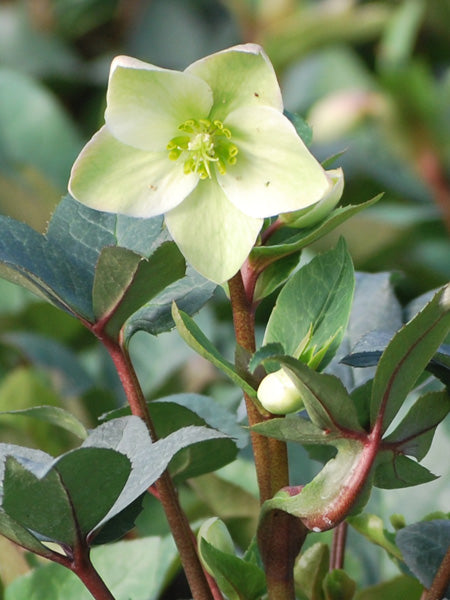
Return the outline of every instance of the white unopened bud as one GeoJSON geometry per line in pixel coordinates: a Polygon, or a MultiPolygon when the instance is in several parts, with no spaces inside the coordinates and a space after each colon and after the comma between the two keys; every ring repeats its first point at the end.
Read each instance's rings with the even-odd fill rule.
{"type": "Polygon", "coordinates": [[[274,414],[286,414],[300,410],[303,406],[302,398],[299,391],[293,382],[284,370],[282,369],[269,374],[261,381],[257,393],[258,398],[261,404],[265,409],[274,414]]]}

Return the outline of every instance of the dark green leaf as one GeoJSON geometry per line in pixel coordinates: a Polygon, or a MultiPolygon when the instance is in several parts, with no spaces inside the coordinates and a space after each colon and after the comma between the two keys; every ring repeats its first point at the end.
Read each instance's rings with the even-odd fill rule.
{"type": "MultiPolygon", "coordinates": [[[[413,524],[402,529],[396,534],[396,542],[403,554],[404,560],[408,567],[421,582],[425,588],[429,588],[433,580],[450,545],[450,521],[437,519],[433,521],[426,521],[413,524]]],[[[450,598],[450,584],[446,591],[446,596],[450,598]]]]}
{"type": "Polygon", "coordinates": [[[142,330],[154,335],[170,330],[175,326],[172,316],[172,305],[174,301],[180,310],[190,315],[195,314],[211,297],[217,285],[199,275],[188,265],[186,272],[186,276],[176,281],[134,313],[127,321],[124,328],[124,338],[127,342],[135,332],[142,330]]]}
{"type": "Polygon", "coordinates": [[[300,258],[299,254],[291,254],[273,263],[266,268],[257,279],[254,295],[254,301],[259,302],[285,283],[293,270],[298,264],[300,258]]]}
{"type": "Polygon", "coordinates": [[[289,280],[280,293],[267,325],[264,342],[269,343],[277,342],[283,345],[287,354],[298,357],[298,346],[311,331],[311,338],[307,347],[320,350],[334,338],[321,365],[325,366],[334,355],[343,337],[349,316],[353,297],[354,279],[352,262],[342,237],[336,248],[318,256],[302,268],[289,280]]]}
{"type": "Polygon", "coordinates": [[[399,450],[405,454],[413,456],[420,460],[425,457],[430,447],[437,426],[447,415],[450,411],[450,395],[445,391],[440,392],[431,392],[419,398],[395,430],[382,441],[389,443],[397,443],[399,450]]]}
{"type": "Polygon", "coordinates": [[[88,540],[90,545],[99,545],[113,542],[121,538],[135,527],[135,521],[143,509],[143,499],[145,492],[144,494],[137,498],[123,510],[106,523],[98,532],[96,531],[93,537],[88,540]]]}
{"type": "Polygon", "coordinates": [[[296,129],[297,133],[307,147],[311,144],[313,137],[313,131],[311,127],[301,116],[296,113],[293,113],[285,109],[284,114],[292,123],[296,129]]]}
{"type": "Polygon", "coordinates": [[[186,343],[200,355],[208,360],[215,366],[224,373],[246,393],[252,397],[256,397],[256,391],[252,386],[237,373],[233,365],[223,357],[203,333],[193,320],[186,314],[178,309],[175,303],[173,306],[172,315],[177,327],[179,333],[186,343]]]}
{"type": "Polygon", "coordinates": [[[219,586],[227,595],[230,599],[237,600],[258,600],[265,591],[265,576],[263,571],[256,566],[236,556],[219,550],[210,544],[203,538],[200,543],[201,552],[210,569],[212,570],[219,586]]]}
{"type": "Polygon", "coordinates": [[[371,421],[373,425],[381,414],[382,420],[382,430],[385,431],[397,413],[407,395],[435,352],[446,336],[450,327],[450,302],[448,298],[450,288],[448,287],[439,292],[429,304],[411,321],[398,332],[391,341],[381,357],[373,384],[371,406],[371,421]]]}
{"type": "Polygon", "coordinates": [[[433,475],[430,471],[415,461],[402,454],[390,451],[382,451],[377,457],[379,462],[375,468],[374,477],[374,485],[379,488],[390,489],[402,488],[417,485],[435,480],[437,476],[433,475]]]}
{"type": "Polygon", "coordinates": [[[335,441],[342,436],[333,432],[327,432],[310,421],[297,415],[289,415],[284,418],[277,418],[268,420],[253,426],[252,431],[284,441],[289,441],[302,444],[321,445],[333,445],[335,441]]]}
{"type": "Polygon", "coordinates": [[[254,372],[257,367],[264,361],[271,358],[286,354],[284,347],[281,343],[276,342],[267,344],[258,349],[254,354],[251,359],[248,366],[250,371],[254,372]]]}
{"type": "Polygon", "coordinates": [[[93,289],[93,303],[94,313],[97,321],[106,321],[106,331],[113,337],[117,337],[122,325],[133,313],[144,305],[149,299],[154,297],[166,287],[184,275],[185,269],[185,262],[182,255],[174,243],[168,242],[158,247],[147,261],[131,250],[118,247],[107,247],[102,250],[96,268],[93,289]]]}
{"type": "Polygon", "coordinates": [[[45,546],[33,535],[24,527],[16,521],[2,509],[0,509],[0,534],[17,544],[30,551],[38,555],[46,557],[51,557],[52,552],[49,548],[45,546]]]}
{"type": "Polygon", "coordinates": [[[312,422],[319,428],[333,432],[343,430],[362,431],[354,404],[342,383],[337,377],[323,373],[318,373],[300,362],[290,357],[277,357],[300,391],[305,407],[312,422]]]}

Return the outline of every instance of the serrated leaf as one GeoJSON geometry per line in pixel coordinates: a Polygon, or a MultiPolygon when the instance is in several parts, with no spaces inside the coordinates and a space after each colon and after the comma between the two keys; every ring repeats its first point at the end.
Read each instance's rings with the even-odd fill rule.
{"type": "Polygon", "coordinates": [[[215,366],[224,373],[246,393],[252,397],[256,397],[256,391],[250,384],[237,373],[233,365],[223,357],[203,333],[194,321],[174,304],[172,311],[172,315],[179,333],[186,343],[200,355],[208,360],[215,366]]]}
{"type": "Polygon", "coordinates": [[[439,392],[430,392],[419,398],[414,404],[398,426],[390,435],[384,438],[383,442],[388,443],[394,443],[398,444],[398,449],[405,454],[413,456],[420,460],[425,457],[430,447],[437,426],[447,415],[450,411],[450,395],[445,391],[439,392]]]}
{"type": "Polygon", "coordinates": [[[352,262],[342,237],[336,248],[316,257],[291,277],[278,296],[277,301],[268,322],[264,339],[265,344],[277,342],[283,345],[287,354],[297,357],[297,349],[301,341],[311,332],[310,347],[321,348],[333,338],[322,363],[323,367],[332,358],[342,340],[349,316],[353,297],[354,279],[352,262]]]}
{"type": "Polygon", "coordinates": [[[390,532],[385,529],[381,518],[376,515],[365,513],[349,517],[347,521],[352,527],[371,542],[381,547],[397,560],[402,560],[402,555],[395,543],[395,534],[390,532]]]}
{"type": "Polygon", "coordinates": [[[167,242],[157,248],[149,258],[145,259],[140,255],[128,249],[117,247],[107,247],[102,250],[96,268],[93,289],[93,309],[97,321],[107,321],[105,330],[112,336],[116,338],[122,326],[127,319],[150,299],[154,297],[166,287],[185,275],[185,260],[175,244],[171,242],[167,242]]]}
{"type": "Polygon", "coordinates": [[[407,395],[435,352],[446,336],[450,327],[450,303],[444,300],[449,288],[443,288],[434,298],[418,315],[398,332],[391,341],[381,357],[373,383],[371,405],[371,423],[374,424],[380,413],[382,420],[382,431],[385,431],[397,413],[407,395]]]}
{"type": "Polygon", "coordinates": [[[374,486],[385,489],[395,489],[413,486],[429,482],[434,480],[438,477],[423,466],[417,462],[405,456],[394,451],[383,451],[378,454],[376,466],[374,472],[374,486]]]}
{"type": "Polygon", "coordinates": [[[145,331],[153,335],[157,335],[173,328],[175,324],[172,316],[172,303],[175,302],[180,310],[192,316],[210,299],[217,286],[212,282],[204,278],[188,265],[185,276],[173,283],[134,313],[127,321],[123,329],[124,338],[127,343],[134,333],[138,331],[145,331]]]}
{"type": "Polygon", "coordinates": [[[258,600],[265,591],[266,585],[264,572],[256,566],[234,555],[223,552],[210,544],[203,537],[200,542],[200,549],[203,557],[214,574],[217,582],[222,591],[232,600],[258,600]]]}
{"type": "Polygon", "coordinates": [[[13,414],[17,416],[24,416],[34,418],[57,426],[69,431],[81,439],[85,439],[88,435],[85,427],[73,414],[59,407],[51,406],[39,406],[26,409],[0,412],[0,414],[13,414]]]}
{"type": "Polygon", "coordinates": [[[122,511],[153,484],[161,475],[177,452],[188,446],[204,441],[226,438],[225,434],[205,427],[193,426],[183,428],[152,444],[145,423],[135,415],[112,420],[96,428],[83,443],[83,447],[96,447],[111,448],[126,455],[132,463],[131,473],[126,484],[118,498],[108,513],[96,527],[99,527],[122,511]]]}
{"type": "Polygon", "coordinates": [[[348,205],[344,207],[339,207],[330,213],[327,218],[319,223],[314,227],[297,234],[291,237],[285,242],[279,245],[267,246],[258,246],[253,249],[250,256],[251,261],[264,260],[270,258],[280,258],[297,252],[314,242],[333,230],[345,221],[362,210],[376,203],[383,196],[380,194],[370,200],[357,205],[348,205]]]}
{"type": "MultiPolygon", "coordinates": [[[[423,585],[426,589],[430,587],[446,553],[450,545],[450,521],[438,519],[436,520],[419,522],[401,529],[396,536],[396,543],[402,552],[405,563],[423,585]]],[[[450,598],[450,584],[447,588],[445,595],[450,598]]]]}
{"type": "Polygon", "coordinates": [[[123,455],[108,449],[88,448],[79,448],[63,455],[48,465],[46,471],[39,478],[30,471],[12,456],[6,459],[5,473],[3,481],[4,491],[2,504],[4,511],[26,528],[39,534],[45,538],[72,546],[77,543],[78,535],[87,535],[106,514],[118,496],[126,482],[131,468],[129,460],[123,455]],[[102,489],[102,495],[97,495],[98,489],[102,489]]]}

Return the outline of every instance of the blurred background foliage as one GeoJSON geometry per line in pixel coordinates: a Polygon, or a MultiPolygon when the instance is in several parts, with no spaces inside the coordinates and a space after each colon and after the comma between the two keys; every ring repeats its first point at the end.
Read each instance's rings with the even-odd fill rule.
{"type": "MultiPolygon", "coordinates": [[[[25,222],[44,232],[51,213],[65,192],[71,164],[86,141],[102,123],[109,63],[116,54],[128,54],[163,67],[182,69],[199,57],[241,42],[258,42],[266,49],[279,77],[286,108],[303,116],[313,128],[312,152],[321,160],[340,153],[336,166],[343,166],[346,178],[344,202],[356,204],[380,192],[386,193],[378,204],[357,216],[312,248],[313,253],[330,247],[344,233],[358,271],[394,271],[396,290],[402,304],[450,279],[450,64],[450,0],[58,0],[1,0],[0,5],[0,212],[25,222]]],[[[92,337],[76,321],[11,284],[0,280],[0,412],[47,404],[69,408],[92,427],[99,415],[123,403],[121,389],[108,358],[92,337]]],[[[208,393],[227,408],[239,411],[240,393],[182,344],[175,332],[155,338],[138,333],[132,341],[132,352],[148,398],[183,391],[208,393]]],[[[244,544],[254,525],[256,506],[248,462],[242,460],[223,470],[220,481],[207,474],[182,487],[183,500],[192,519],[219,513],[244,544]],[[233,482],[227,489],[236,500],[234,513],[224,504],[222,483],[233,482]]],[[[38,447],[55,454],[78,442],[43,422],[38,425],[27,417],[0,416],[0,440],[38,447]]],[[[226,319],[230,313],[220,289],[213,302],[199,317],[202,328],[226,355],[233,357],[233,335],[226,319]]],[[[354,576],[364,583],[378,582],[386,567],[366,557],[358,542],[350,559],[354,576]]],[[[156,503],[140,519],[143,533],[164,533],[156,503]]],[[[0,569],[0,575],[7,583],[27,567],[18,559],[0,569]]],[[[430,490],[416,494],[416,509],[426,511],[430,490]]],[[[259,315],[261,325],[275,299],[271,297],[263,302],[259,315]]],[[[310,463],[299,456],[304,481],[312,475],[310,463]]]]}

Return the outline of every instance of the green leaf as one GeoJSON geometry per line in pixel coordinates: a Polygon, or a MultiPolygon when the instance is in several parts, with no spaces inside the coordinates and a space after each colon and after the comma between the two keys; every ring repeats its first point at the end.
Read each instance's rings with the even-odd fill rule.
{"type": "Polygon", "coordinates": [[[445,391],[439,392],[430,392],[419,398],[415,403],[401,422],[393,432],[382,441],[386,443],[394,443],[398,444],[398,449],[405,454],[413,456],[420,460],[425,457],[431,445],[435,430],[437,426],[447,415],[450,411],[450,395],[445,391]]]}
{"type": "Polygon", "coordinates": [[[318,373],[302,363],[290,357],[278,357],[279,361],[300,391],[305,407],[312,422],[321,429],[333,432],[344,430],[349,430],[357,432],[362,432],[354,404],[342,383],[337,377],[323,373],[318,373]]]}
{"type": "MultiPolygon", "coordinates": [[[[403,554],[404,561],[408,567],[420,581],[425,588],[429,588],[435,576],[450,545],[450,521],[441,519],[419,522],[401,529],[396,536],[396,542],[403,554]]],[[[450,584],[447,588],[445,595],[450,597],[450,584]]]]}
{"type": "Polygon", "coordinates": [[[373,514],[365,513],[349,517],[347,521],[352,527],[371,542],[381,547],[393,557],[398,560],[402,560],[402,555],[395,542],[395,535],[385,529],[381,518],[373,514]]]}
{"type": "MultiPolygon", "coordinates": [[[[160,597],[177,560],[177,550],[171,538],[149,537],[130,541],[123,541],[92,549],[91,556],[94,566],[97,570],[116,600],[156,600],[160,597]]],[[[59,600],[92,600],[92,596],[75,574],[60,565],[53,563],[40,567],[17,579],[6,588],[5,600],[59,600]]]]}
{"type": "Polygon", "coordinates": [[[217,582],[222,591],[232,600],[258,600],[265,591],[266,584],[264,572],[253,564],[249,563],[234,555],[222,551],[216,548],[202,538],[200,542],[200,549],[202,556],[214,574],[217,582]]]}
{"type": "Polygon", "coordinates": [[[93,309],[97,321],[107,321],[105,330],[116,339],[124,322],[137,310],[166,287],[184,275],[185,269],[185,262],[182,255],[174,243],[164,243],[146,260],[140,255],[130,250],[117,247],[107,247],[102,250],[96,268],[93,289],[93,309]]]}
{"type": "Polygon", "coordinates": [[[179,309],[190,315],[195,314],[211,297],[217,285],[204,278],[188,265],[185,276],[167,287],[164,291],[157,295],[138,310],[127,320],[123,329],[124,338],[126,343],[136,331],[145,331],[153,335],[157,335],[173,328],[175,324],[172,316],[172,303],[176,303],[179,309]]]}
{"type": "Polygon", "coordinates": [[[284,418],[277,418],[268,420],[253,426],[252,431],[283,441],[288,441],[302,444],[321,445],[333,445],[336,440],[340,439],[341,434],[333,432],[327,432],[310,421],[298,415],[288,415],[284,418]]]}
{"type": "Polygon", "coordinates": [[[107,513],[119,495],[128,477],[131,467],[129,460],[123,455],[108,449],[98,448],[79,448],[68,453],[50,463],[45,471],[37,476],[13,457],[7,457],[3,482],[4,492],[2,505],[5,512],[29,530],[36,532],[48,539],[73,546],[77,543],[78,535],[86,536],[107,513]],[[100,488],[102,493],[98,494],[100,488]]]}
{"type": "Polygon", "coordinates": [[[296,113],[293,113],[285,109],[284,114],[292,123],[296,129],[297,133],[307,147],[311,144],[313,137],[313,131],[311,127],[301,116],[296,113]]]}
{"type": "Polygon", "coordinates": [[[322,582],[329,570],[329,566],[330,554],[328,545],[323,543],[315,543],[299,556],[294,567],[294,575],[296,591],[298,595],[305,594],[308,600],[324,600],[322,586],[322,582]]]}
{"type": "Polygon", "coordinates": [[[267,246],[258,246],[253,249],[250,256],[251,261],[265,260],[269,258],[280,258],[297,252],[319,239],[365,208],[373,205],[383,196],[380,194],[366,202],[356,205],[348,205],[344,207],[339,207],[330,213],[327,218],[319,223],[314,227],[297,234],[291,237],[285,242],[279,245],[267,246]]]}
{"type": "Polygon", "coordinates": [[[256,391],[250,384],[237,373],[233,365],[223,357],[207,338],[192,319],[174,304],[172,311],[172,315],[179,333],[186,343],[201,356],[209,361],[220,370],[224,373],[246,393],[252,397],[256,397],[256,391]]]}
{"type": "MultiPolygon", "coordinates": [[[[364,491],[364,486],[370,485],[370,480],[360,481],[359,467],[362,463],[364,452],[364,447],[362,443],[354,439],[343,439],[333,442],[338,451],[337,455],[326,463],[318,475],[295,495],[291,496],[288,492],[283,490],[277,493],[274,497],[263,504],[261,518],[264,518],[269,511],[277,509],[282,510],[301,519],[306,526],[316,532],[323,531],[334,527],[345,517],[364,491]]],[[[364,502],[368,499],[364,495],[364,502]]]]}
{"type": "Polygon", "coordinates": [[[291,254],[269,265],[260,275],[257,280],[254,295],[254,301],[258,302],[265,298],[286,282],[292,272],[298,264],[300,258],[299,254],[291,254]]]}
{"type": "Polygon", "coordinates": [[[414,460],[407,457],[394,451],[383,451],[378,453],[376,467],[374,473],[374,486],[385,489],[394,489],[418,485],[435,480],[437,476],[433,474],[427,469],[414,460]]]}
{"type": "Polygon", "coordinates": [[[382,419],[382,431],[385,431],[394,418],[409,392],[435,352],[446,336],[450,327],[450,303],[448,299],[450,287],[446,287],[436,294],[433,300],[411,321],[398,332],[391,341],[381,357],[373,383],[371,405],[371,424],[375,423],[380,414],[382,419]]]}
{"type": "Polygon", "coordinates": [[[83,447],[96,447],[111,448],[127,456],[131,462],[132,466],[131,473],[121,493],[107,514],[97,526],[99,528],[122,511],[151,486],[161,475],[177,452],[191,445],[211,440],[216,440],[228,437],[224,434],[209,428],[197,426],[185,427],[152,444],[145,423],[135,415],[114,419],[96,428],[83,443],[83,447]]]}
{"type": "Polygon", "coordinates": [[[423,590],[423,588],[415,578],[405,575],[400,575],[388,581],[360,590],[356,593],[355,600],[399,600],[401,597],[409,600],[420,600],[423,590]]]}
{"type": "Polygon", "coordinates": [[[345,243],[341,238],[336,248],[318,256],[302,268],[289,280],[280,293],[267,325],[264,343],[278,342],[284,346],[286,354],[298,357],[297,350],[301,341],[312,331],[308,347],[320,349],[329,342],[330,338],[334,338],[321,365],[325,366],[334,355],[343,337],[349,316],[353,297],[354,285],[353,265],[345,243]]]}
{"type": "Polygon", "coordinates": [[[49,558],[53,552],[49,548],[45,546],[33,535],[24,527],[10,516],[2,509],[0,509],[0,534],[24,548],[38,555],[49,558]]]}
{"type": "Polygon", "coordinates": [[[325,596],[325,600],[352,600],[356,589],[356,582],[350,578],[344,570],[339,569],[335,569],[326,574],[323,583],[323,587],[325,596]]]}
{"type": "Polygon", "coordinates": [[[24,416],[29,417],[55,425],[69,431],[81,439],[84,440],[88,435],[85,427],[73,414],[59,407],[53,406],[37,406],[26,409],[0,412],[0,414],[13,414],[17,416],[24,416]]]}

